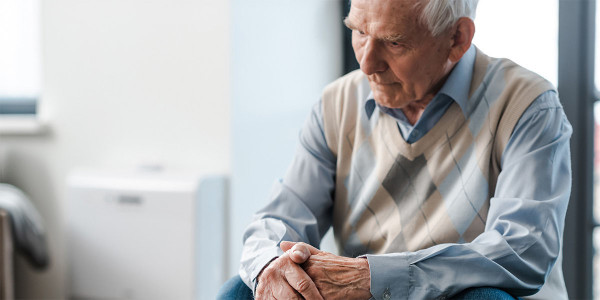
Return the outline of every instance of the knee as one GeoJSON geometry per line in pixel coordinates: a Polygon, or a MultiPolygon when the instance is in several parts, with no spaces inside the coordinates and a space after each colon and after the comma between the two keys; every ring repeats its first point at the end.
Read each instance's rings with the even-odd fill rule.
{"type": "Polygon", "coordinates": [[[217,298],[219,300],[238,300],[236,299],[252,300],[253,298],[252,292],[241,279],[238,275],[236,275],[223,284],[218,293],[217,298]]]}
{"type": "Polygon", "coordinates": [[[464,291],[460,293],[452,299],[455,300],[474,300],[479,299],[500,300],[515,300],[516,298],[512,296],[508,293],[502,290],[496,288],[488,287],[481,287],[477,288],[471,288],[464,291]]]}

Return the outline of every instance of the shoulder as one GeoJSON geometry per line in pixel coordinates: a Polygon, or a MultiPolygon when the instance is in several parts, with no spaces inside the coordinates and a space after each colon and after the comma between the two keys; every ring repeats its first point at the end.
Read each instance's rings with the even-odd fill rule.
{"type": "Polygon", "coordinates": [[[346,74],[340,77],[326,86],[324,91],[346,87],[355,86],[359,86],[364,81],[366,81],[366,76],[359,68],[346,74]]]}
{"type": "Polygon", "coordinates": [[[326,86],[323,92],[322,99],[325,103],[331,101],[340,103],[338,102],[348,102],[354,100],[362,100],[366,99],[370,91],[368,81],[366,75],[360,70],[355,70],[339,78],[326,86]]]}
{"type": "Polygon", "coordinates": [[[323,114],[325,118],[334,117],[340,122],[342,115],[355,114],[357,111],[357,107],[363,106],[370,92],[369,84],[366,75],[360,70],[355,70],[339,78],[325,87],[322,96],[322,102],[323,114]]]}
{"type": "Polygon", "coordinates": [[[353,127],[357,119],[356,117],[366,101],[370,92],[369,84],[366,75],[360,70],[356,70],[345,75],[326,86],[324,90],[321,98],[323,121],[323,126],[327,142],[333,154],[337,155],[337,142],[339,137],[342,136],[344,131],[353,127]]]}
{"type": "Polygon", "coordinates": [[[495,58],[489,57],[482,52],[478,50],[476,60],[472,85],[473,101],[476,102],[483,100],[490,106],[490,114],[495,115],[494,119],[498,119],[508,121],[501,125],[511,125],[505,130],[511,130],[518,120],[529,106],[539,97],[546,92],[553,91],[556,97],[556,89],[549,81],[536,73],[523,67],[508,59],[504,58],[495,58]]]}
{"type": "Polygon", "coordinates": [[[555,90],[553,84],[538,74],[506,58],[498,58],[488,57],[479,50],[477,60],[488,60],[483,81],[483,83],[487,86],[487,90],[491,92],[496,91],[502,91],[511,95],[514,95],[522,99],[524,98],[532,101],[543,93],[550,90],[555,90]]]}
{"type": "Polygon", "coordinates": [[[543,93],[536,98],[526,110],[516,125],[515,131],[519,128],[524,127],[528,124],[539,122],[553,124],[562,124],[569,127],[571,126],[565,114],[557,92],[552,90],[543,93]]]}

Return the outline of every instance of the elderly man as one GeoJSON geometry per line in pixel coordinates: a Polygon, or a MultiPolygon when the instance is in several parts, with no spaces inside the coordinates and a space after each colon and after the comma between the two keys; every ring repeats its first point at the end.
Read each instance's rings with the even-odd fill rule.
{"type": "Polygon", "coordinates": [[[508,299],[518,296],[546,299],[567,299],[561,266],[562,231],[570,190],[570,164],[569,139],[572,131],[552,85],[537,75],[505,59],[490,58],[471,45],[475,29],[473,21],[477,0],[353,0],[345,23],[352,31],[352,44],[361,69],[342,77],[325,88],[320,102],[315,106],[302,131],[298,153],[285,176],[275,188],[272,203],[257,213],[246,231],[239,278],[231,279],[222,290],[221,297],[252,297],[252,291],[257,299],[435,299],[441,298],[508,299]],[[331,225],[341,256],[315,249],[331,225]]]}

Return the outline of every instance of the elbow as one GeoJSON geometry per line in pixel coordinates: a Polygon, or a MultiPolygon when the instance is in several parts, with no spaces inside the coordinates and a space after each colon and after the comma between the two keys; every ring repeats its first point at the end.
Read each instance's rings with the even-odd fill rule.
{"type": "Polygon", "coordinates": [[[545,283],[549,273],[542,269],[530,265],[526,263],[525,264],[512,270],[512,273],[515,278],[514,282],[513,280],[514,285],[506,288],[506,290],[515,296],[521,297],[522,296],[529,296],[538,293],[541,289],[545,283]]]}
{"type": "Polygon", "coordinates": [[[513,273],[521,284],[516,290],[512,291],[516,296],[526,296],[538,293],[546,283],[552,271],[557,263],[561,263],[560,243],[558,241],[553,247],[543,246],[537,244],[531,247],[520,255],[522,263],[513,273]]]}
{"type": "Polygon", "coordinates": [[[553,266],[553,264],[548,267],[543,269],[536,267],[527,266],[521,269],[516,275],[518,279],[519,285],[509,289],[507,290],[512,294],[519,297],[533,295],[539,292],[542,288],[547,282],[553,266]]]}

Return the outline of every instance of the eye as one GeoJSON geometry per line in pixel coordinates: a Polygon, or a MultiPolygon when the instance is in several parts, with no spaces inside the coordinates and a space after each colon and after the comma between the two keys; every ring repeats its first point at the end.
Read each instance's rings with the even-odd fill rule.
{"type": "Polygon", "coordinates": [[[393,41],[389,41],[386,43],[388,47],[393,48],[402,48],[403,46],[404,45],[398,42],[393,41]]]}
{"type": "Polygon", "coordinates": [[[359,35],[365,35],[365,32],[360,30],[356,30],[354,31],[358,32],[359,35]]]}

